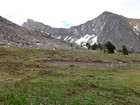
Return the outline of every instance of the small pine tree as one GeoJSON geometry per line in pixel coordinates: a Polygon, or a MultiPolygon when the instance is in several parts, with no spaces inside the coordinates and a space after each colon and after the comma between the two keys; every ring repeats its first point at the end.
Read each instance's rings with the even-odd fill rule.
{"type": "Polygon", "coordinates": [[[91,45],[88,43],[86,43],[86,47],[89,49],[91,49],[91,45]]]}
{"type": "Polygon", "coordinates": [[[115,48],[116,49],[114,45],[109,41],[107,41],[107,44],[106,42],[104,46],[107,48],[108,53],[114,53],[115,48]]]}
{"type": "Polygon", "coordinates": [[[71,42],[70,46],[73,47],[73,44],[71,42]]]}
{"type": "Polygon", "coordinates": [[[122,48],[122,54],[124,55],[128,55],[128,51],[125,45],[123,45],[122,48]]]}
{"type": "Polygon", "coordinates": [[[96,50],[98,47],[99,46],[95,43],[91,46],[92,50],[96,50]]]}

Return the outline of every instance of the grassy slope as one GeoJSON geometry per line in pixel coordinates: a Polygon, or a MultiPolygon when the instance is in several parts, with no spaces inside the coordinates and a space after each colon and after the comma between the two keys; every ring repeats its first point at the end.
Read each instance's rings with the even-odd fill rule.
{"type": "Polygon", "coordinates": [[[87,66],[62,65],[46,63],[47,62],[39,62],[37,61],[54,60],[68,61],[91,62],[128,62],[135,61],[140,62],[140,55],[132,55],[126,56],[114,54],[108,54],[83,52],[73,51],[66,51],[62,50],[52,51],[41,50],[27,49],[9,48],[9,49],[4,48],[0,48],[0,104],[4,104],[7,105],[11,104],[16,105],[30,104],[37,105],[41,104],[51,105],[49,104],[58,105],[58,104],[65,105],[91,105],[96,104],[94,105],[114,104],[118,105],[122,104],[131,105],[140,105],[140,67],[138,66],[133,67],[133,66],[122,67],[116,68],[111,70],[106,68],[101,67],[87,66]]]}

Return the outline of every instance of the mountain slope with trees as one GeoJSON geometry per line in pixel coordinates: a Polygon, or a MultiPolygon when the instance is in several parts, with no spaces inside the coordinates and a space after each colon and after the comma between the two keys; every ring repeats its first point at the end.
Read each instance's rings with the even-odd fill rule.
{"type": "Polygon", "coordinates": [[[67,29],[63,28],[54,28],[50,26],[44,24],[40,22],[34,21],[30,19],[22,25],[24,27],[28,29],[35,30],[39,31],[43,33],[48,33],[53,37],[67,42],[79,44],[77,45],[86,45],[86,43],[92,44],[97,43],[104,44],[108,41],[109,41],[115,45],[117,51],[122,49],[122,45],[125,45],[128,49],[130,51],[139,52],[140,50],[140,19],[133,19],[122,16],[109,12],[105,11],[107,12],[104,12],[100,15],[94,19],[82,24],[77,26],[73,26],[67,29]]]}

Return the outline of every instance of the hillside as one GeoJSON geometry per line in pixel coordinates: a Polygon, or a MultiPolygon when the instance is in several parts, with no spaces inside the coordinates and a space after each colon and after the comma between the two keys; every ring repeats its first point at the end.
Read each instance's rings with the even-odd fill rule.
{"type": "Polygon", "coordinates": [[[14,47],[32,48],[45,49],[51,49],[55,48],[62,49],[73,49],[68,43],[64,42],[61,41],[53,38],[49,35],[45,33],[40,33],[42,32],[27,29],[23,27],[16,25],[18,24],[13,23],[10,21],[2,17],[0,17],[0,45],[7,47],[13,46],[14,47]]]}
{"type": "Polygon", "coordinates": [[[85,45],[87,42],[91,44],[98,43],[103,44],[107,42],[108,41],[110,41],[116,46],[117,50],[120,50],[122,46],[123,45],[127,46],[127,48],[131,51],[139,52],[140,50],[140,21],[139,19],[135,19],[127,18],[123,16],[118,15],[110,12],[103,12],[103,13],[94,19],[80,25],[71,27],[67,29],[63,28],[54,28],[50,26],[43,24],[44,23],[34,21],[30,19],[27,20],[22,26],[28,29],[35,30],[39,31],[43,33],[47,33],[51,34],[52,37],[68,42],[75,43],[78,45],[85,45]]]}

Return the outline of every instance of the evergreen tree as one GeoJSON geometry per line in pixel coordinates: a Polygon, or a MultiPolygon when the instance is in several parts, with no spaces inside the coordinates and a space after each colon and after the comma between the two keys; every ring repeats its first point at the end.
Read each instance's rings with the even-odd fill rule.
{"type": "Polygon", "coordinates": [[[107,44],[106,42],[104,46],[107,48],[108,53],[114,53],[115,48],[116,49],[114,45],[109,41],[107,41],[107,44]]]}
{"type": "Polygon", "coordinates": [[[74,46],[71,42],[70,46],[73,47],[74,46]]]}
{"type": "Polygon", "coordinates": [[[95,43],[91,46],[92,50],[96,50],[98,47],[99,46],[95,43]]]}
{"type": "Polygon", "coordinates": [[[86,43],[86,47],[89,49],[91,49],[91,45],[88,43],[86,43]]]}
{"type": "Polygon", "coordinates": [[[125,45],[123,45],[122,48],[122,54],[124,55],[128,55],[128,51],[125,45]]]}

